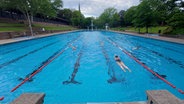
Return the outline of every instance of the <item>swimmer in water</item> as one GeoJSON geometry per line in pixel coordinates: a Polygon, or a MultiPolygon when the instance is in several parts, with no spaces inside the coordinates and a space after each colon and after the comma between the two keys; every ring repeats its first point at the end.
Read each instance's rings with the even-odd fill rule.
{"type": "Polygon", "coordinates": [[[120,56],[115,55],[115,58],[114,58],[116,62],[121,68],[124,72],[126,72],[125,68],[126,69],[130,72],[132,71],[123,63],[119,57],[120,56]]]}

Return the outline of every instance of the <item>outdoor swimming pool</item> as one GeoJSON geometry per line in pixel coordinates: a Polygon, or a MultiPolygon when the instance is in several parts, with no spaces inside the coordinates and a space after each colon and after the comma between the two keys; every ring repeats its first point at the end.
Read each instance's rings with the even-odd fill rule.
{"type": "Polygon", "coordinates": [[[52,36],[46,38],[42,38],[10,44],[0,46],[0,97],[4,96],[4,100],[0,102],[1,103],[5,103],[10,102],[21,94],[27,92],[43,92],[46,94],[45,99],[45,103],[59,103],[104,102],[119,102],[142,101],[146,100],[146,96],[145,91],[148,90],[167,89],[179,98],[184,99],[184,94],[179,93],[178,89],[184,90],[184,56],[183,58],[184,50],[184,45],[139,37],[111,32],[99,31],[92,32],[74,32],[52,36]],[[123,72],[113,59],[115,54],[120,56],[121,60],[130,68],[132,72],[123,72]],[[15,87],[20,84],[26,76],[31,76],[30,80],[26,81],[20,87],[15,87]],[[151,73],[149,69],[153,70],[157,75],[163,77],[160,79],[151,73]],[[176,87],[175,89],[167,83],[167,81],[176,87]],[[73,45],[77,50],[72,49],[73,45]],[[32,74],[36,72],[36,74],[32,74]]]}

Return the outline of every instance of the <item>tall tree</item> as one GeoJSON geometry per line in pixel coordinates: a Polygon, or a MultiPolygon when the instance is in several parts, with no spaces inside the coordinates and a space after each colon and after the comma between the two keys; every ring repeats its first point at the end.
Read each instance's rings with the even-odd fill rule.
{"type": "Polygon", "coordinates": [[[50,0],[51,4],[54,10],[55,8],[56,11],[61,9],[62,6],[63,8],[63,1],[61,0],[50,0]]]}
{"type": "Polygon", "coordinates": [[[120,17],[120,26],[125,26],[125,12],[127,11],[124,10],[122,10],[118,13],[120,17]]]}
{"type": "Polygon", "coordinates": [[[149,0],[142,0],[141,4],[138,5],[135,15],[136,18],[133,20],[134,25],[138,27],[146,27],[146,33],[148,33],[148,27],[154,25],[156,22],[156,18],[154,13],[150,5],[149,4],[149,0]]]}
{"type": "Polygon", "coordinates": [[[180,12],[176,13],[168,20],[169,25],[173,27],[174,28],[179,28],[177,27],[181,28],[184,28],[184,13],[180,12]]]}
{"type": "Polygon", "coordinates": [[[27,19],[31,34],[33,37],[32,22],[33,18],[32,20],[31,18],[38,13],[42,14],[48,17],[52,17],[56,16],[56,9],[59,9],[57,8],[62,7],[62,0],[1,0],[2,5],[3,3],[3,8],[10,9],[16,9],[20,11],[24,14],[25,18],[27,19]],[[46,11],[48,12],[45,12],[46,11]]]}
{"type": "Polygon", "coordinates": [[[102,27],[106,24],[107,24],[111,27],[115,27],[119,25],[120,20],[120,16],[118,14],[116,9],[114,8],[108,8],[106,9],[105,9],[103,13],[102,13],[98,19],[98,21],[100,25],[100,27],[102,27]]]}
{"type": "Polygon", "coordinates": [[[120,16],[117,12],[113,15],[112,20],[111,22],[110,20],[110,25],[112,25],[112,27],[116,27],[120,26],[120,19],[121,21],[120,16]]]}
{"type": "Polygon", "coordinates": [[[92,17],[86,17],[88,18],[84,18],[82,24],[82,28],[86,28],[85,29],[87,28],[90,29],[91,27],[91,21],[94,21],[94,18],[92,17]]]}
{"type": "Polygon", "coordinates": [[[84,19],[84,18],[83,14],[79,11],[75,10],[72,14],[72,16],[71,21],[73,26],[79,26],[77,27],[81,28],[82,23],[84,19]]]}
{"type": "Polygon", "coordinates": [[[127,10],[124,15],[124,19],[126,27],[127,26],[132,26],[133,24],[133,20],[136,18],[135,15],[137,8],[137,6],[133,6],[127,10]]]}
{"type": "Polygon", "coordinates": [[[57,16],[60,18],[62,18],[68,21],[69,23],[70,24],[71,24],[72,12],[72,10],[68,9],[61,9],[63,10],[59,10],[57,16]]]}

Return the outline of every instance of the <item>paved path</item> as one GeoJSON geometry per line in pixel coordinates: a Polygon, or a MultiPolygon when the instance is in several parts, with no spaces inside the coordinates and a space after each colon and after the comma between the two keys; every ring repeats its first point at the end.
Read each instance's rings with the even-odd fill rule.
{"type": "Polygon", "coordinates": [[[150,35],[148,34],[149,35],[143,34],[141,34],[129,32],[124,32],[114,31],[112,32],[116,32],[126,34],[137,36],[148,38],[153,38],[154,39],[167,41],[172,42],[183,44],[184,44],[184,39],[174,38],[167,37],[159,36],[150,35]]]}
{"type": "MultiPolygon", "coordinates": [[[[6,39],[0,40],[0,45],[6,44],[9,43],[17,42],[21,41],[28,40],[36,38],[45,37],[54,35],[59,34],[71,32],[75,32],[73,31],[67,31],[63,32],[51,33],[42,35],[38,35],[31,37],[33,36],[23,37],[16,38],[10,39],[6,39]]],[[[76,30],[75,29],[75,31],[76,31],[76,30]]]]}

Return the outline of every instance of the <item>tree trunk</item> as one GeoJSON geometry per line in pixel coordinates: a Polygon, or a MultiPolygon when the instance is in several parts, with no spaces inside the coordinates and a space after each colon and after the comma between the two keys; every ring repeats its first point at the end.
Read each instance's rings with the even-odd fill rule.
{"type": "Polygon", "coordinates": [[[164,26],[164,21],[162,21],[161,26],[164,26]]]}
{"type": "MultiPolygon", "coordinates": [[[[23,0],[19,0],[21,5],[18,5],[18,9],[23,13],[28,22],[29,27],[31,34],[32,37],[33,35],[32,24],[31,23],[30,16],[28,10],[29,6],[28,8],[28,5],[25,5],[25,1],[23,0]]],[[[27,2],[26,1],[26,3],[27,3],[27,2]]]]}
{"type": "Polygon", "coordinates": [[[138,32],[140,35],[140,27],[138,27],[138,32]]]}
{"type": "Polygon", "coordinates": [[[33,15],[30,16],[31,24],[33,24],[33,15]]]}
{"type": "Polygon", "coordinates": [[[32,37],[33,35],[33,33],[32,26],[29,13],[27,11],[26,15],[27,13],[28,24],[30,29],[31,35],[32,37]]]}
{"type": "Polygon", "coordinates": [[[146,33],[148,33],[148,26],[146,26],[146,33]]]}

